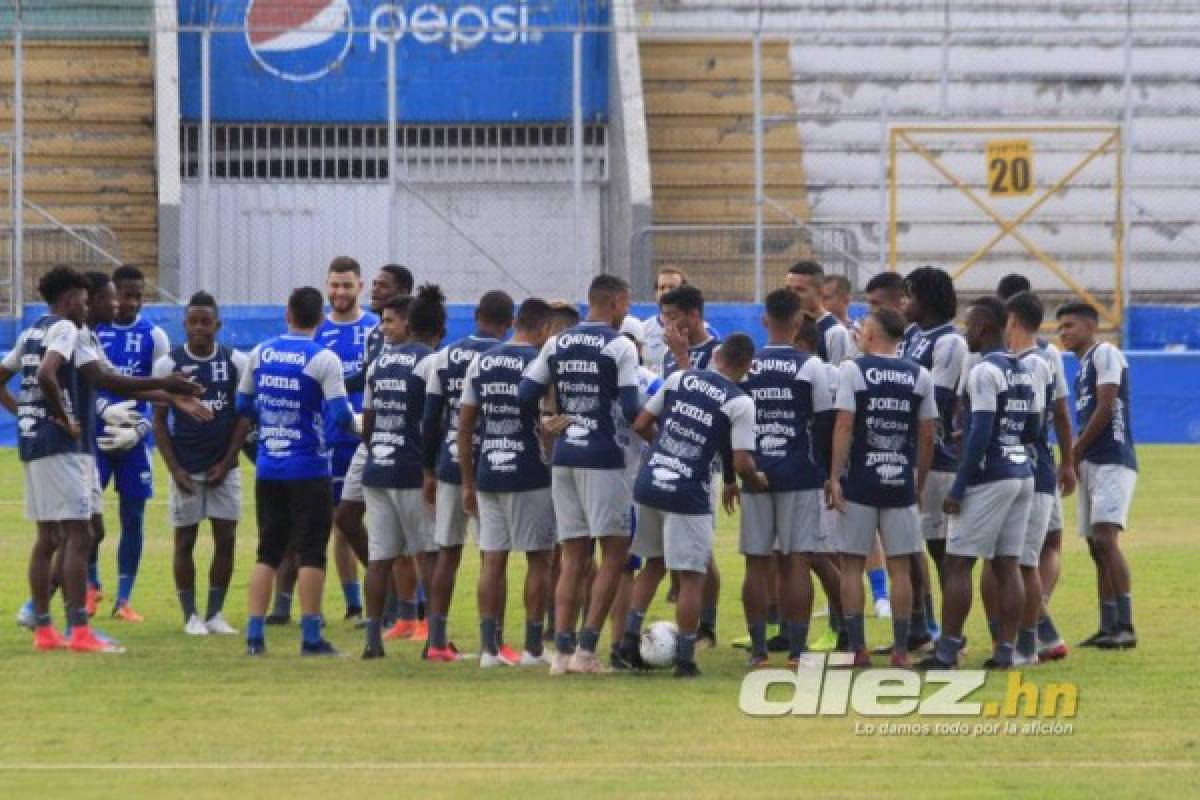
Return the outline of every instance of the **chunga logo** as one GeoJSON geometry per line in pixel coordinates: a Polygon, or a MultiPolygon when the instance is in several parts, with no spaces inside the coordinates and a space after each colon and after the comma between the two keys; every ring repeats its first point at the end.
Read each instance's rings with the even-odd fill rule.
{"type": "Polygon", "coordinates": [[[352,43],[352,18],[349,0],[249,0],[245,17],[245,35],[248,48],[255,59],[268,73],[287,81],[304,82],[322,79],[346,58],[352,43]]]}

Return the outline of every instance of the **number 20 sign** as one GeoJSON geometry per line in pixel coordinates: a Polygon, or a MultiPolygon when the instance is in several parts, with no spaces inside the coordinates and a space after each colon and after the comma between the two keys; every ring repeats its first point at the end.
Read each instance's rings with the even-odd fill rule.
{"type": "Polygon", "coordinates": [[[986,159],[989,195],[1002,197],[1031,195],[1033,191],[1032,145],[1030,139],[1011,139],[1007,140],[991,140],[986,143],[986,159]]]}

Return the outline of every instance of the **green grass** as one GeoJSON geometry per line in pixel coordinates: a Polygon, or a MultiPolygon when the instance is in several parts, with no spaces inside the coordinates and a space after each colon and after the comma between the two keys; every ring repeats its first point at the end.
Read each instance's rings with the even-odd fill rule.
{"type": "MultiPolygon", "coordinates": [[[[1035,682],[1074,681],[1080,693],[1073,735],[1056,737],[856,737],[853,717],[755,719],[737,709],[743,659],[726,643],[741,633],[735,526],[725,519],[717,540],[725,581],[720,620],[721,647],[700,654],[703,679],[680,683],[665,675],[550,678],[542,672],[481,670],[474,664],[423,665],[412,643],[391,644],[386,661],[304,660],[297,655],[297,629],[269,630],[270,656],[247,660],[240,638],[184,637],[171,583],[169,531],[162,499],[152,502],[136,605],[148,618],[143,626],[99,623],[129,645],[128,655],[107,657],[33,653],[27,633],[9,622],[25,595],[30,526],[21,518],[21,471],[10,451],[0,471],[0,796],[190,796],[374,797],[407,789],[419,796],[680,796],[868,796],[919,792],[921,796],[1042,794],[1055,797],[1170,793],[1182,797],[1200,790],[1200,692],[1193,677],[1200,649],[1195,622],[1200,450],[1146,446],[1130,534],[1125,541],[1133,572],[1140,649],[1125,653],[1074,651],[1068,660],[1026,673],[1035,682]]],[[[1093,572],[1074,525],[1070,501],[1062,582],[1053,603],[1060,626],[1072,643],[1095,629],[1093,572]]],[[[452,636],[476,650],[474,587],[476,558],[467,557],[450,621],[452,636]]],[[[252,521],[243,527],[228,612],[235,625],[244,625],[245,587],[255,539],[252,521]]],[[[108,590],[113,587],[117,522],[112,494],[102,563],[108,590]]],[[[338,621],[329,626],[334,643],[357,656],[361,636],[338,621]]],[[[999,700],[1006,678],[994,675],[973,700],[999,700]]],[[[987,640],[977,604],[967,630],[974,643],[987,640]]],[[[340,617],[341,595],[333,585],[326,600],[331,616],[340,617]]],[[[522,614],[512,591],[509,628],[519,632],[522,614]]],[[[870,620],[869,636],[877,642],[889,639],[884,623],[870,620]]],[[[210,547],[197,548],[203,577],[210,547]]],[[[666,619],[671,611],[660,604],[649,617],[666,619]]],[[[510,587],[520,586],[520,566],[510,573],[510,587]]],[[[969,661],[976,666],[986,655],[976,646],[969,661]]]]}

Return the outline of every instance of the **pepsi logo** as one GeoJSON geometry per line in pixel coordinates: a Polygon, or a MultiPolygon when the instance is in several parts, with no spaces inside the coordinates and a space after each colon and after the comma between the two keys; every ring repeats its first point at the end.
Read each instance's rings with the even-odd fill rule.
{"type": "Polygon", "coordinates": [[[321,79],[342,63],[350,51],[352,40],[352,18],[349,0],[250,0],[247,6],[244,25],[246,42],[251,54],[263,69],[273,76],[293,82],[306,82],[321,79]]]}

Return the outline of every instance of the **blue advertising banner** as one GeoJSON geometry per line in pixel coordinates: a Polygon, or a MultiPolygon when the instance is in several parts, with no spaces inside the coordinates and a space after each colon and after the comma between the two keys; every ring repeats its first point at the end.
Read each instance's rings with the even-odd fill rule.
{"type": "MultiPolygon", "coordinates": [[[[427,2],[380,2],[376,0],[179,0],[181,112],[185,120],[196,121],[201,118],[201,35],[193,27],[211,25],[211,117],[214,122],[385,123],[387,116],[387,50],[395,41],[398,118],[399,124],[549,122],[570,120],[572,113],[572,26],[607,24],[609,6],[601,0],[431,0],[427,2]]],[[[601,121],[607,116],[608,38],[598,31],[583,36],[583,112],[586,121],[601,121]]]]}

